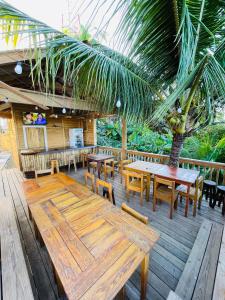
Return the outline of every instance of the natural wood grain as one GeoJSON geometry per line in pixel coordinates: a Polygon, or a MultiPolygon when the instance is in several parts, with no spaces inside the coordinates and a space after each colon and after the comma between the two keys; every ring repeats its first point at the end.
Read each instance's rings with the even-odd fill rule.
{"type": "Polygon", "coordinates": [[[219,259],[216,276],[214,289],[213,296],[213,300],[219,300],[217,299],[224,300],[225,298],[225,257],[225,229],[223,229],[223,234],[221,246],[220,250],[219,259]]]}
{"type": "Polygon", "coordinates": [[[122,203],[121,208],[121,209],[129,214],[140,221],[145,224],[148,224],[148,218],[141,214],[136,211],[127,205],[125,204],[127,203],[122,203]]]}
{"type": "MultiPolygon", "coordinates": [[[[38,186],[35,191],[35,184],[31,187],[30,182],[23,184],[25,193],[31,213],[50,256],[56,272],[66,294],[69,299],[89,299],[98,296],[102,299],[112,299],[120,290],[141,262],[146,257],[158,238],[158,234],[143,224],[124,213],[109,202],[99,196],[94,194],[86,187],[82,185],[63,174],[60,173],[36,179],[38,186]],[[115,248],[118,243],[122,246],[123,243],[125,247],[115,248]],[[80,278],[84,277],[84,284],[80,284],[80,278]],[[82,216],[84,217],[82,222],[80,221],[82,216]],[[77,226],[76,220],[78,220],[79,226],[77,226]],[[99,260],[103,260],[101,264],[99,260]]],[[[142,279],[142,299],[145,299],[147,268],[145,263],[142,279]]]]}
{"type": "Polygon", "coordinates": [[[18,231],[14,213],[14,209],[11,202],[11,198],[1,197],[0,200],[0,222],[1,250],[1,254],[2,284],[3,288],[2,291],[2,295],[4,300],[22,300],[27,299],[29,300],[34,299],[27,269],[25,261],[18,231]]]}
{"type": "Polygon", "coordinates": [[[199,273],[204,256],[208,242],[209,237],[211,232],[212,224],[212,223],[208,221],[204,221],[200,229],[196,239],[195,243],[181,277],[175,291],[175,293],[179,296],[184,300],[187,299],[191,299],[193,294],[197,278],[198,278],[199,273]]]}

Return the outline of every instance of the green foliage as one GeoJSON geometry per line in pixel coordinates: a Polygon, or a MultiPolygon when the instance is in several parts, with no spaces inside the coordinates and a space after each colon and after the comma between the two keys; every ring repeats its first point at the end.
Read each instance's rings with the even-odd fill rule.
{"type": "Polygon", "coordinates": [[[213,125],[215,126],[210,126],[200,131],[193,136],[186,139],[181,155],[185,157],[203,160],[225,162],[225,125],[213,125]]]}
{"type": "MultiPolygon", "coordinates": [[[[150,130],[146,125],[129,122],[127,130],[128,135],[128,139],[127,143],[128,149],[146,152],[159,153],[163,154],[164,153],[169,153],[172,143],[172,139],[171,135],[167,134],[160,134],[157,132],[150,130]]],[[[116,118],[111,119],[102,119],[98,120],[97,125],[97,131],[98,145],[105,146],[109,146],[119,148],[121,148],[121,141],[122,137],[120,120],[116,118]]]]}
{"type": "MultiPolygon", "coordinates": [[[[189,158],[212,161],[225,162],[225,125],[216,125],[212,126],[209,126],[205,129],[186,139],[181,155],[181,156],[189,158]]],[[[128,125],[128,149],[152,153],[169,154],[171,149],[172,141],[172,136],[169,134],[155,132],[145,125],[138,125],[131,122],[128,125]]],[[[103,146],[107,146],[121,148],[121,125],[119,120],[115,118],[111,119],[102,119],[98,120],[97,125],[98,145],[103,146]]]]}

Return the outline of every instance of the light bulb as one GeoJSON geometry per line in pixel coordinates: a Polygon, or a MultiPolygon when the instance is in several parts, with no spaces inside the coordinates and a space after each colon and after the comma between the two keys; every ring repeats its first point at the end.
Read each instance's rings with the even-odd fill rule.
{"type": "Polygon", "coordinates": [[[66,114],[66,108],[63,108],[62,111],[63,114],[66,114]]]}
{"type": "Polygon", "coordinates": [[[38,110],[38,106],[35,106],[35,110],[38,110]]]}
{"type": "Polygon", "coordinates": [[[17,64],[14,70],[15,70],[16,74],[21,75],[23,70],[22,69],[22,63],[21,62],[17,62],[17,64]]]}
{"type": "Polygon", "coordinates": [[[72,110],[72,114],[76,113],[75,112],[75,110],[72,110]]]}
{"type": "Polygon", "coordinates": [[[121,102],[119,98],[116,103],[116,107],[119,108],[121,107],[121,102]]]}
{"type": "Polygon", "coordinates": [[[179,107],[177,110],[177,111],[179,114],[182,113],[182,109],[179,107]]]}
{"type": "Polygon", "coordinates": [[[56,113],[55,118],[58,118],[58,115],[56,113]]]}

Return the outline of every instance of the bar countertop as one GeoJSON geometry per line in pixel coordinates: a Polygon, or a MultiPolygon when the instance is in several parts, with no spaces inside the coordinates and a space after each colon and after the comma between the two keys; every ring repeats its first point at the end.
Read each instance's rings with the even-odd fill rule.
{"type": "Polygon", "coordinates": [[[71,151],[71,150],[75,150],[79,151],[79,150],[91,148],[92,149],[96,148],[96,146],[91,145],[89,146],[85,146],[77,148],[65,147],[59,148],[55,148],[47,150],[40,150],[24,149],[20,151],[20,154],[23,155],[33,155],[37,154],[41,155],[57,153],[71,151]]]}

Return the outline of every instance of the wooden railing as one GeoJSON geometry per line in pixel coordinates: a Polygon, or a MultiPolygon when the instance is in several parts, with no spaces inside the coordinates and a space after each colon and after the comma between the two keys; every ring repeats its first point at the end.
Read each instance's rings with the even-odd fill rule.
{"type": "MultiPolygon", "coordinates": [[[[202,175],[207,179],[213,180],[220,184],[225,184],[225,163],[207,161],[185,158],[181,157],[179,160],[179,165],[184,168],[191,169],[199,170],[202,175]]],[[[143,152],[131,150],[126,150],[126,157],[134,161],[139,160],[145,161],[154,162],[165,164],[169,162],[169,156],[167,155],[143,152]]],[[[99,153],[103,153],[113,155],[119,158],[121,157],[122,149],[118,148],[106,147],[98,146],[97,150],[99,153]]]]}

